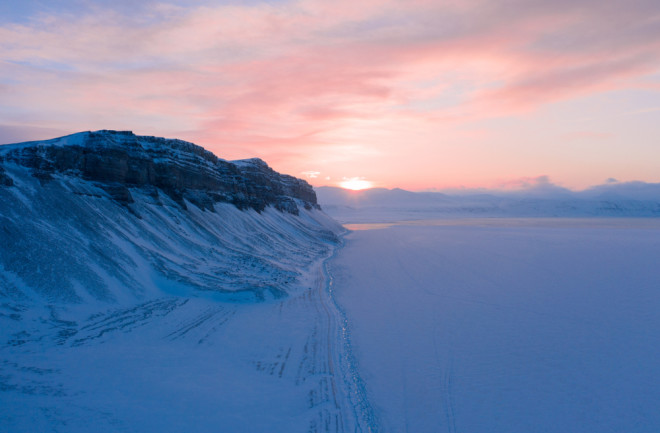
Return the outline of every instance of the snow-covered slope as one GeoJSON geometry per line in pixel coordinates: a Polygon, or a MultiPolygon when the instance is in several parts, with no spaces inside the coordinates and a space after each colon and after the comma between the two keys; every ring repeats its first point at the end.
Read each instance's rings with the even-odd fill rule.
{"type": "Polygon", "coordinates": [[[260,159],[238,164],[226,162],[189,143],[105,131],[96,133],[83,133],[47,142],[2,146],[0,150],[4,177],[10,181],[0,188],[0,245],[2,294],[16,299],[38,296],[52,302],[117,301],[140,299],[164,291],[196,291],[232,299],[260,299],[280,297],[296,290],[296,281],[301,271],[327,252],[334,238],[332,222],[317,209],[313,190],[303,181],[274,173],[260,159]],[[307,190],[302,194],[294,195],[294,183],[307,190]]]}
{"type": "Polygon", "coordinates": [[[341,319],[329,294],[323,272],[324,260],[333,253],[341,227],[319,210],[312,188],[306,182],[274,172],[262,160],[227,162],[190,143],[111,131],[75,134],[55,140],[0,146],[0,431],[90,431],[156,431],[351,431],[368,422],[366,411],[358,412],[350,397],[355,374],[342,358],[341,319]]]}

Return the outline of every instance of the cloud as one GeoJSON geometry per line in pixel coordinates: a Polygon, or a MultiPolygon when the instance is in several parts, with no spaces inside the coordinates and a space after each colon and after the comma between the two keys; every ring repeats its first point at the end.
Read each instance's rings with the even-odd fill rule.
{"type": "MultiPolygon", "coordinates": [[[[498,88],[482,90],[475,93],[473,103],[478,106],[483,105],[482,110],[487,110],[497,106],[509,113],[529,110],[543,104],[580,96],[591,93],[613,90],[629,84],[632,78],[655,71],[658,66],[658,59],[650,53],[660,48],[660,44],[648,44],[648,46],[637,48],[635,52],[615,54],[597,53],[592,56],[581,59],[566,58],[544,65],[544,71],[536,67],[521,67],[521,71],[506,84],[498,88]]],[[[544,63],[543,59],[539,59],[539,65],[544,63]]]]}
{"type": "Polygon", "coordinates": [[[321,173],[322,172],[316,171],[305,171],[300,173],[302,174],[302,175],[310,179],[313,179],[318,178],[321,173]]]}
{"type": "Polygon", "coordinates": [[[13,125],[36,125],[71,132],[82,129],[119,128],[189,139],[236,157],[240,153],[314,156],[316,149],[357,144],[374,149],[382,144],[361,142],[355,125],[395,125],[423,118],[432,124],[489,118],[533,110],[551,102],[631,86],[632,82],[660,68],[660,33],[657,3],[650,1],[508,1],[503,4],[480,0],[462,2],[417,0],[404,3],[392,0],[346,1],[301,0],[272,3],[234,3],[198,2],[187,8],[182,1],[167,7],[153,3],[138,14],[108,1],[90,9],[44,13],[0,27],[0,114],[13,125]]]}
{"type": "Polygon", "coordinates": [[[491,187],[483,187],[475,188],[469,187],[447,188],[437,188],[425,189],[426,192],[434,192],[455,195],[477,195],[486,194],[500,196],[507,196],[530,197],[541,198],[562,197],[572,195],[574,191],[554,183],[547,174],[534,177],[522,177],[499,181],[491,187]]]}
{"type": "Polygon", "coordinates": [[[464,196],[487,195],[506,198],[553,199],[571,200],[576,199],[599,200],[641,200],[658,202],[660,195],[660,183],[656,183],[637,181],[621,182],[612,178],[607,179],[603,184],[596,185],[583,189],[573,189],[565,188],[554,183],[546,176],[516,179],[502,183],[492,188],[436,188],[424,190],[424,192],[448,194],[454,196],[464,196]]]}
{"type": "Polygon", "coordinates": [[[622,182],[611,182],[609,180],[604,184],[593,186],[582,191],[581,195],[586,197],[606,200],[609,199],[622,199],[652,201],[658,202],[660,195],[660,183],[651,183],[638,181],[622,182]]]}
{"type": "Polygon", "coordinates": [[[504,193],[520,195],[527,195],[543,197],[571,195],[572,191],[568,189],[556,184],[550,180],[549,176],[545,175],[534,177],[526,177],[505,181],[500,183],[493,189],[500,193],[504,193]]]}
{"type": "Polygon", "coordinates": [[[524,177],[516,179],[507,180],[499,183],[498,188],[503,189],[507,189],[511,190],[518,189],[526,189],[544,187],[552,185],[551,181],[547,175],[542,175],[535,177],[524,177]]]}

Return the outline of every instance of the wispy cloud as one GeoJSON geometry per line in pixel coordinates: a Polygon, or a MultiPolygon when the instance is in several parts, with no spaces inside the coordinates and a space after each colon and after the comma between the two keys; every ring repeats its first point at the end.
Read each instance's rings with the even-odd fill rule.
{"type": "Polygon", "coordinates": [[[485,0],[400,2],[393,0],[347,1],[300,0],[271,3],[240,3],[198,2],[191,7],[153,3],[136,14],[128,13],[129,8],[107,2],[90,9],[51,11],[1,25],[0,30],[0,113],[8,126],[39,125],[45,128],[68,130],[113,127],[191,139],[231,157],[242,157],[250,153],[318,159],[318,150],[359,145],[376,149],[381,144],[365,141],[356,124],[375,128],[408,122],[457,123],[532,111],[549,103],[630,86],[632,82],[660,69],[660,9],[655,1],[511,1],[497,4],[485,0]]]}
{"type": "Polygon", "coordinates": [[[316,171],[304,171],[300,173],[307,178],[312,179],[318,178],[321,173],[322,172],[316,171]]]}

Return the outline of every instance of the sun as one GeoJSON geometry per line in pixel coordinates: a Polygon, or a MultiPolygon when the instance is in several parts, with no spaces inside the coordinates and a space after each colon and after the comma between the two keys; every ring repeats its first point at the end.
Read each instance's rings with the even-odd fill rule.
{"type": "Polygon", "coordinates": [[[338,184],[343,188],[356,191],[371,188],[373,185],[373,183],[362,178],[356,177],[352,178],[344,178],[346,179],[338,184]]]}

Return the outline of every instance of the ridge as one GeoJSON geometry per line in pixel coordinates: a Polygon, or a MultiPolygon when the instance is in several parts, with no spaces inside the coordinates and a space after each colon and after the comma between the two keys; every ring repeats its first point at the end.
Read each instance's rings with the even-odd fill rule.
{"type": "Polygon", "coordinates": [[[6,167],[11,164],[28,168],[32,176],[44,184],[59,176],[79,178],[93,183],[108,193],[112,199],[126,206],[134,202],[131,191],[137,189],[147,191],[157,200],[162,192],[185,210],[188,202],[204,210],[214,211],[214,203],[230,203],[242,210],[251,209],[261,212],[269,205],[280,211],[298,215],[300,205],[306,209],[319,208],[314,190],[306,181],[274,171],[264,161],[257,158],[233,162],[222,159],[200,146],[183,140],[137,135],[130,131],[101,130],[81,132],[48,140],[9,144],[0,146],[0,186],[12,187],[15,181],[7,172],[6,167]]]}

